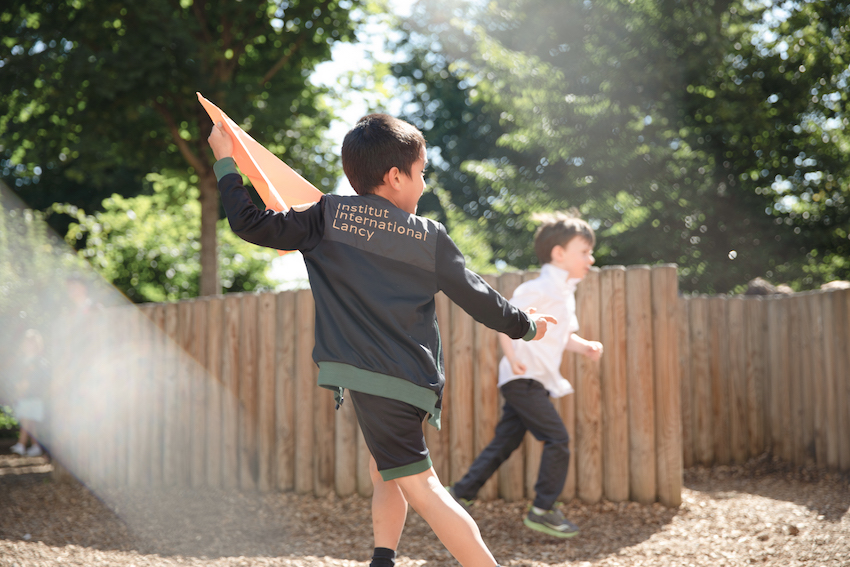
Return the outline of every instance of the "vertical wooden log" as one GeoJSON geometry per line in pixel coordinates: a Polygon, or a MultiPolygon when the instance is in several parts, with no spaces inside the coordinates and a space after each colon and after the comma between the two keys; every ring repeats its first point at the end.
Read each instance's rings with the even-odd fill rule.
{"type": "Polygon", "coordinates": [[[75,328],[69,330],[70,333],[77,333],[83,328],[88,329],[87,340],[91,345],[91,351],[87,348],[73,335],[65,338],[71,343],[65,360],[71,360],[72,370],[68,376],[69,393],[74,403],[66,402],[65,406],[72,431],[77,432],[67,438],[71,458],[69,467],[81,482],[87,485],[91,485],[97,482],[96,473],[96,460],[99,447],[93,442],[92,421],[97,421],[99,409],[92,401],[89,392],[93,389],[96,381],[95,366],[92,359],[100,347],[100,331],[94,315],[89,315],[77,322],[75,328]],[[85,406],[87,410],[83,411],[79,406],[85,406]]]}
{"type": "MultiPolygon", "coordinates": [[[[575,394],[576,404],[576,415],[575,446],[577,486],[579,498],[586,503],[597,503],[602,497],[603,490],[602,439],[602,418],[601,369],[600,362],[595,362],[584,356],[577,356],[576,368],[578,380],[575,394]]],[[[576,295],[577,314],[579,322],[580,336],[589,341],[601,341],[600,301],[600,270],[593,267],[578,287],[576,295]]]]}
{"type": "Polygon", "coordinates": [[[827,416],[827,383],[828,379],[825,362],[824,335],[824,320],[822,308],[823,297],[825,293],[820,290],[804,295],[808,305],[809,322],[805,330],[809,336],[809,348],[811,379],[809,387],[804,386],[809,392],[806,409],[807,420],[810,424],[811,430],[811,438],[810,445],[814,450],[813,458],[818,467],[827,467],[827,430],[828,425],[827,416]]]}
{"type": "Polygon", "coordinates": [[[151,351],[152,331],[152,324],[149,318],[149,309],[139,308],[133,318],[134,335],[137,346],[138,371],[134,374],[135,380],[134,413],[135,435],[128,465],[128,479],[131,487],[146,486],[150,485],[151,447],[151,425],[150,420],[153,360],[151,351]]]}
{"type": "Polygon", "coordinates": [[[269,492],[275,487],[275,460],[276,452],[275,439],[276,423],[275,406],[276,402],[275,387],[277,340],[277,296],[273,293],[264,293],[258,297],[258,377],[257,397],[258,401],[258,470],[257,485],[260,491],[269,492]]]}
{"type": "Polygon", "coordinates": [[[241,296],[237,294],[229,294],[224,301],[224,325],[225,329],[222,356],[222,380],[223,384],[222,399],[222,447],[221,472],[222,488],[229,489],[237,488],[239,484],[239,400],[240,354],[241,296]]]}
{"type": "Polygon", "coordinates": [[[163,346],[164,310],[161,304],[150,303],[144,306],[145,315],[148,320],[145,324],[145,333],[149,362],[147,382],[148,388],[145,398],[148,408],[145,421],[146,436],[145,443],[149,451],[148,457],[146,485],[153,487],[160,486],[162,482],[162,390],[164,366],[164,356],[163,346]]]}
{"type": "Polygon", "coordinates": [[[710,355],[709,364],[711,388],[711,405],[713,429],[713,443],[715,460],[717,464],[731,464],[730,431],[728,351],[728,327],[726,309],[727,299],[723,296],[716,296],[709,299],[709,329],[710,355]]]}
{"type": "Polygon", "coordinates": [[[123,367],[123,375],[121,380],[110,380],[106,390],[108,403],[105,416],[109,431],[114,432],[104,444],[105,452],[103,461],[105,469],[105,479],[107,486],[118,487],[126,487],[127,469],[127,435],[130,415],[129,410],[127,385],[132,379],[133,369],[125,368],[128,357],[124,354],[122,363],[118,364],[118,353],[130,353],[123,307],[111,307],[106,310],[105,330],[106,334],[104,345],[108,350],[106,352],[108,375],[112,375],[117,368],[123,367]]]}
{"type": "Polygon", "coordinates": [[[791,303],[791,298],[771,298],[768,302],[768,328],[770,335],[770,384],[769,388],[770,406],[769,430],[766,437],[770,440],[770,448],[774,455],[790,461],[793,455],[792,450],[793,445],[785,428],[785,423],[791,420],[790,397],[788,386],[790,381],[789,334],[789,307],[791,303]]]}
{"type": "Polygon", "coordinates": [[[151,307],[150,314],[152,324],[150,328],[151,338],[151,356],[153,372],[151,378],[149,434],[150,433],[149,443],[151,448],[150,479],[151,486],[163,486],[164,404],[165,376],[166,372],[165,359],[165,306],[160,303],[151,307]]]}
{"type": "Polygon", "coordinates": [[[765,437],[766,401],[765,390],[767,359],[766,349],[767,333],[765,302],[760,296],[745,299],[746,367],[747,411],[749,447],[748,451],[751,456],[757,456],[766,450],[765,437]]]}
{"type": "Polygon", "coordinates": [[[709,299],[705,296],[691,297],[689,307],[690,317],[691,381],[693,385],[693,419],[692,426],[695,433],[694,456],[696,463],[704,465],[713,465],[715,457],[713,438],[712,395],[709,348],[709,299]]]}
{"type": "MultiPolygon", "coordinates": [[[[373,487],[370,475],[370,461],[371,455],[367,446],[361,430],[358,425],[356,429],[357,465],[356,474],[358,495],[365,498],[371,497],[373,493],[373,487]]],[[[434,427],[426,423],[424,426],[436,432],[434,427]]]]}
{"type": "Polygon", "coordinates": [[[133,338],[132,324],[130,318],[135,309],[130,305],[113,307],[114,315],[113,325],[110,329],[110,334],[114,337],[113,350],[111,356],[112,361],[110,367],[113,372],[119,368],[123,368],[124,375],[122,380],[117,381],[116,387],[117,402],[112,408],[114,426],[120,429],[115,438],[115,474],[112,479],[116,486],[127,487],[129,473],[128,469],[129,453],[133,424],[134,405],[138,402],[132,396],[134,392],[133,385],[138,367],[138,363],[132,368],[127,368],[127,360],[133,363],[136,350],[133,338]]]}
{"type": "MultiPolygon", "coordinates": [[[[524,447],[519,447],[500,468],[498,477],[499,493],[503,499],[510,502],[520,500],[525,497],[525,487],[524,483],[525,475],[525,454],[524,447]]],[[[499,292],[508,299],[512,298],[514,291],[522,281],[522,273],[510,273],[499,276],[499,292]]],[[[500,409],[499,413],[501,417],[501,409],[505,401],[500,394],[498,404],[500,409]]]]}
{"type": "Polygon", "coordinates": [[[89,436],[87,440],[90,444],[92,477],[96,486],[108,486],[109,466],[113,463],[115,435],[103,435],[103,431],[111,432],[115,426],[111,416],[110,406],[114,404],[115,393],[113,380],[109,373],[109,355],[112,339],[110,331],[111,309],[102,309],[95,314],[92,336],[96,337],[94,356],[90,363],[94,380],[91,384],[92,389],[87,392],[88,410],[87,423],[89,436]]]}
{"type": "Polygon", "coordinates": [[[691,299],[682,296],[679,300],[679,367],[681,384],[680,401],[681,405],[682,425],[683,467],[688,468],[695,464],[694,449],[696,434],[693,427],[693,401],[694,397],[693,382],[690,369],[691,358],[690,323],[690,309],[691,299]]]}
{"type": "Polygon", "coordinates": [[[210,301],[206,298],[202,298],[192,302],[195,340],[194,339],[193,361],[194,369],[191,387],[191,420],[190,453],[191,486],[196,487],[204,486],[206,479],[206,472],[205,468],[207,436],[206,428],[207,414],[207,394],[209,375],[205,367],[207,359],[208,343],[208,312],[210,301]]]}
{"type": "Polygon", "coordinates": [[[448,399],[443,401],[448,404],[451,426],[449,431],[450,447],[450,482],[457,482],[466,472],[474,459],[473,430],[473,365],[474,361],[472,351],[474,339],[474,322],[472,318],[452,302],[451,309],[451,365],[447,380],[448,399]]]}
{"type": "MultiPolygon", "coordinates": [[[[435,471],[439,479],[445,484],[450,484],[449,431],[451,427],[450,413],[447,409],[446,402],[449,387],[448,382],[451,378],[450,373],[451,352],[450,348],[451,340],[451,301],[442,293],[438,293],[435,298],[436,308],[436,314],[440,335],[444,373],[447,382],[444,387],[441,414],[441,429],[438,430],[426,422],[425,429],[426,442],[435,471]]],[[[368,488],[371,492],[371,480],[368,488]]]]}
{"type": "Polygon", "coordinates": [[[117,385],[114,380],[110,380],[111,360],[111,354],[115,348],[119,347],[117,339],[111,330],[115,324],[115,309],[111,307],[103,310],[98,323],[100,328],[101,338],[98,342],[98,349],[100,360],[96,363],[99,370],[98,391],[99,400],[95,402],[98,406],[98,422],[92,422],[92,435],[96,429],[101,433],[101,438],[97,445],[97,477],[102,486],[115,487],[114,479],[118,474],[119,460],[116,455],[119,440],[122,432],[116,431],[117,424],[114,410],[119,399],[117,385]],[[103,436],[103,432],[111,433],[103,436]]]}
{"type": "Polygon", "coordinates": [[[800,379],[798,364],[799,354],[792,351],[800,346],[797,342],[799,329],[791,328],[799,324],[799,314],[795,297],[791,296],[780,300],[779,304],[783,310],[781,322],[787,327],[781,335],[783,355],[782,360],[782,370],[779,376],[779,398],[781,410],[778,430],[775,434],[781,436],[784,440],[781,457],[788,462],[794,462],[798,443],[795,435],[801,432],[800,426],[799,411],[800,402],[797,391],[800,379]]]}
{"type": "Polygon", "coordinates": [[[807,391],[811,380],[808,332],[803,330],[808,320],[808,311],[804,296],[795,293],[789,300],[790,311],[789,326],[789,341],[787,345],[791,362],[789,381],[790,419],[786,421],[785,428],[787,435],[791,441],[792,452],[789,460],[799,465],[804,465],[807,460],[807,446],[810,440],[811,428],[807,428],[806,409],[807,399],[809,395],[807,391]]]}
{"type": "Polygon", "coordinates": [[[316,385],[318,376],[318,367],[314,365],[312,375],[314,411],[314,495],[319,496],[327,496],[334,488],[334,476],[335,466],[334,462],[335,446],[334,438],[335,426],[335,399],[332,391],[325,388],[320,388],[316,385]]]}
{"type": "Polygon", "coordinates": [[[626,340],[625,281],[626,269],[622,266],[608,266],[601,269],[600,285],[601,339],[605,351],[601,359],[602,439],[603,487],[605,498],[613,502],[626,501],[629,496],[629,452],[627,359],[626,340]]]}
{"type": "Polygon", "coordinates": [[[745,463],[749,455],[749,444],[747,414],[746,353],[744,297],[729,297],[727,306],[728,326],[727,340],[728,358],[729,394],[730,436],[731,444],[730,449],[732,462],[740,464],[745,463]]]}
{"type": "Polygon", "coordinates": [[[358,428],[353,405],[350,400],[345,400],[338,410],[334,412],[334,423],[335,429],[334,442],[335,446],[334,471],[334,487],[336,495],[342,497],[354,494],[357,488],[357,432],[358,428]]]}
{"type": "Polygon", "coordinates": [[[850,417],[850,351],[847,347],[847,337],[850,337],[850,290],[842,290],[835,293],[833,300],[836,319],[835,348],[840,355],[836,360],[837,391],[838,439],[839,444],[838,449],[839,471],[850,471],[850,417]]]}
{"type": "Polygon", "coordinates": [[[257,389],[258,381],[257,354],[258,298],[256,294],[243,294],[241,305],[241,318],[239,348],[239,447],[239,485],[244,490],[253,490],[257,488],[258,457],[258,412],[257,389]]]}
{"type": "Polygon", "coordinates": [[[678,289],[677,268],[674,264],[652,267],[651,278],[652,289],[653,341],[655,377],[656,438],[657,488],[658,500],[667,507],[678,507],[682,501],[682,481],[683,475],[681,433],[680,391],[678,344],[678,289]]]}
{"type": "MultiPolygon", "coordinates": [[[[87,316],[85,328],[89,329],[88,338],[92,346],[92,353],[86,352],[88,359],[78,363],[85,373],[85,377],[70,376],[76,382],[74,392],[80,402],[86,406],[85,412],[78,408],[71,409],[75,426],[74,430],[79,432],[71,440],[75,449],[74,470],[84,484],[89,485],[95,485],[99,483],[98,472],[98,462],[101,445],[94,443],[93,422],[99,421],[100,407],[95,403],[98,399],[91,396],[90,392],[96,388],[97,377],[96,372],[97,368],[93,360],[94,354],[101,349],[101,330],[96,315],[87,316]]],[[[79,358],[78,352],[83,349],[75,339],[74,349],[70,354],[79,358]]]]}
{"type": "Polygon", "coordinates": [[[840,434],[838,422],[838,410],[837,367],[836,360],[838,356],[835,342],[836,330],[835,299],[836,291],[828,291],[819,295],[823,320],[823,335],[822,339],[824,368],[823,414],[822,431],[825,438],[825,448],[824,463],[826,467],[835,470],[838,466],[838,438],[840,434]]]}
{"type": "Polygon", "coordinates": [[[189,486],[191,482],[191,456],[192,412],[193,408],[192,397],[192,384],[195,379],[197,369],[193,357],[196,350],[196,336],[195,331],[193,301],[189,300],[177,303],[178,311],[178,363],[177,386],[177,417],[176,421],[178,425],[175,464],[180,486],[189,486]]]}
{"type": "Polygon", "coordinates": [[[105,310],[100,310],[92,318],[92,324],[90,334],[93,339],[94,350],[92,358],[88,362],[90,373],[87,380],[83,378],[83,383],[87,385],[84,399],[87,404],[84,417],[86,436],[84,441],[86,445],[83,450],[87,456],[86,468],[89,474],[90,484],[96,486],[105,486],[105,465],[104,460],[108,442],[96,441],[99,436],[95,433],[106,424],[106,430],[110,427],[106,413],[106,408],[110,394],[109,386],[104,383],[104,373],[105,367],[100,359],[104,352],[108,352],[108,334],[105,323],[106,315],[105,310]]]}
{"type": "Polygon", "coordinates": [[[179,305],[175,303],[165,305],[166,342],[164,407],[163,436],[163,478],[167,487],[180,486],[178,463],[179,453],[181,449],[180,438],[181,431],[180,427],[179,414],[180,409],[178,403],[180,370],[179,366],[178,327],[178,317],[179,305]]]}
{"type": "Polygon", "coordinates": [[[802,442],[797,449],[803,449],[799,456],[801,463],[808,465],[814,465],[816,461],[815,401],[822,378],[822,363],[820,367],[821,374],[818,374],[818,362],[817,347],[814,342],[814,335],[816,327],[822,337],[822,330],[816,322],[816,317],[812,310],[810,299],[813,292],[808,292],[797,295],[800,311],[800,339],[799,366],[800,370],[799,379],[794,380],[801,397],[800,417],[803,425],[802,442]]]}
{"type": "Polygon", "coordinates": [[[295,392],[296,375],[295,364],[297,356],[296,337],[296,291],[286,291],[277,295],[276,305],[277,315],[276,358],[275,403],[275,441],[276,453],[274,466],[276,487],[282,491],[292,491],[295,486],[296,405],[295,392]]]}
{"type": "Polygon", "coordinates": [[[207,310],[207,338],[206,366],[208,378],[206,386],[206,457],[205,474],[207,486],[217,488],[222,486],[223,428],[223,401],[225,397],[223,393],[223,361],[225,326],[224,307],[225,301],[223,297],[219,296],[210,298],[207,310]]]}
{"type": "MultiPolygon", "coordinates": [[[[497,385],[499,356],[498,333],[480,324],[475,324],[475,375],[473,395],[474,399],[474,453],[473,458],[477,457],[493,438],[499,410],[498,406],[499,394],[497,385]]],[[[485,484],[479,492],[477,498],[484,501],[492,500],[498,496],[498,470],[485,484]]],[[[498,287],[498,279],[493,276],[485,276],[485,281],[495,289],[498,287]]]]}
{"type": "Polygon", "coordinates": [[[117,485],[123,487],[129,486],[129,466],[131,446],[136,443],[134,429],[138,400],[135,396],[135,385],[140,368],[140,362],[137,358],[138,350],[135,334],[135,318],[137,314],[136,308],[132,305],[123,305],[115,308],[117,318],[115,322],[116,326],[111,329],[111,334],[116,335],[119,343],[118,348],[112,353],[113,361],[112,370],[124,368],[124,379],[117,382],[118,389],[119,403],[112,409],[115,414],[116,426],[122,430],[116,438],[117,468],[117,485]],[[134,368],[127,368],[127,360],[134,364],[134,368]]]}
{"type": "Polygon", "coordinates": [[[295,491],[301,494],[313,493],[314,484],[314,413],[313,396],[317,387],[313,378],[315,364],[312,359],[312,351],[314,343],[314,323],[315,315],[313,298],[310,290],[298,290],[296,298],[297,344],[295,389],[296,409],[295,430],[296,434],[295,445],[295,491]]]}
{"type": "Polygon", "coordinates": [[[655,371],[653,362],[651,274],[649,266],[633,266],[626,270],[626,298],[628,370],[629,374],[628,391],[629,395],[630,455],[630,469],[629,474],[631,499],[641,503],[655,502],[657,496],[655,438],[655,408],[653,382],[655,371]]]}

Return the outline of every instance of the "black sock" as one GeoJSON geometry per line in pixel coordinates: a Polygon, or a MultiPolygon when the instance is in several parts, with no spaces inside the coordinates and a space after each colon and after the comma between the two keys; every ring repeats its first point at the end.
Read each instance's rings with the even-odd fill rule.
{"type": "Polygon", "coordinates": [[[392,549],[380,547],[376,547],[374,550],[371,562],[369,567],[394,567],[396,552],[392,549]]]}

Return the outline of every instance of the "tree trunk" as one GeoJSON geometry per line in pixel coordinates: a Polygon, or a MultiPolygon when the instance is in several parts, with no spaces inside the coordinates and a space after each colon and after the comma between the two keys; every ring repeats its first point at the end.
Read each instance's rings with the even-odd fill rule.
{"type": "Polygon", "coordinates": [[[212,169],[208,168],[201,172],[199,181],[200,199],[202,210],[200,242],[201,240],[201,261],[200,296],[215,295],[221,292],[218,270],[217,257],[217,242],[216,225],[219,214],[219,203],[216,179],[212,169]]]}

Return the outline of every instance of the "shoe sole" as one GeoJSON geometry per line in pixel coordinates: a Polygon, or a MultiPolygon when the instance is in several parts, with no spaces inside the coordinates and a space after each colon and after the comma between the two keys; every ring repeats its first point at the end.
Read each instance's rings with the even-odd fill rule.
{"type": "Polygon", "coordinates": [[[579,531],[566,532],[562,532],[550,527],[545,524],[533,522],[526,517],[523,521],[525,526],[533,530],[541,532],[552,536],[566,539],[567,538],[571,538],[578,535],[579,531]]]}

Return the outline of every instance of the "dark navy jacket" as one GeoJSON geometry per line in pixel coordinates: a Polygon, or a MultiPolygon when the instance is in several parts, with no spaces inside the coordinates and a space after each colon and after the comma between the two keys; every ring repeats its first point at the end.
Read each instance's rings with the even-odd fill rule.
{"type": "Polygon", "coordinates": [[[465,268],[464,258],[441,223],[403,211],[378,195],[352,196],[324,195],[316,205],[283,213],[259,210],[252,202],[232,159],[226,158],[216,164],[222,202],[233,232],[250,243],[281,250],[300,250],[304,257],[315,302],[315,343],[313,358],[320,368],[318,384],[336,390],[339,401],[344,388],[406,401],[431,413],[431,423],[438,427],[444,378],[440,337],[435,314],[435,294],[441,291],[476,320],[515,339],[533,337],[537,329],[526,314],[511,304],[476,274],[465,268]]]}

